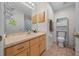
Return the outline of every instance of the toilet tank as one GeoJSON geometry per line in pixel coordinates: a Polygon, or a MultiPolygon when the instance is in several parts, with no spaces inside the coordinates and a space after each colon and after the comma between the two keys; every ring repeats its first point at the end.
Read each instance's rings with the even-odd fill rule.
{"type": "Polygon", "coordinates": [[[58,32],[58,37],[65,37],[66,33],[64,32],[58,32]]]}

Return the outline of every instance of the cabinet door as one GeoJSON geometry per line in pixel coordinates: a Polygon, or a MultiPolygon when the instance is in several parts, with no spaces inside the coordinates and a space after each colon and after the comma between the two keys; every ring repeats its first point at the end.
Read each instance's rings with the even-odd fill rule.
{"type": "Polygon", "coordinates": [[[17,54],[16,56],[29,56],[29,49],[27,49],[17,54]]]}
{"type": "Polygon", "coordinates": [[[40,55],[45,49],[45,41],[43,39],[40,44],[40,55]]]}
{"type": "Polygon", "coordinates": [[[4,51],[5,55],[8,56],[13,56],[14,54],[14,52],[13,47],[9,47],[11,48],[5,48],[5,51],[4,49],[5,53],[4,51]]]}
{"type": "Polygon", "coordinates": [[[39,56],[40,55],[39,52],[39,45],[37,44],[35,45],[34,45],[30,47],[30,55],[33,56],[39,56]]]}
{"type": "Polygon", "coordinates": [[[45,49],[45,45],[46,47],[45,41],[45,37],[43,36],[41,37],[40,38],[40,45],[39,47],[40,51],[40,55],[45,49]]]}

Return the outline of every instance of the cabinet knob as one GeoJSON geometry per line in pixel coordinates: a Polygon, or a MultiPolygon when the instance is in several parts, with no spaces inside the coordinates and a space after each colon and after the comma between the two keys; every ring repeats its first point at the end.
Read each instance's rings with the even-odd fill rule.
{"type": "Polygon", "coordinates": [[[0,41],[2,41],[2,36],[0,36],[0,41]]]}

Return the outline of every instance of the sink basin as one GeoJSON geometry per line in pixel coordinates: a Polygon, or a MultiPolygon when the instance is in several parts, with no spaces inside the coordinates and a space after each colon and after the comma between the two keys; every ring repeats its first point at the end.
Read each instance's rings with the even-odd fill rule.
{"type": "Polygon", "coordinates": [[[33,34],[37,34],[33,32],[26,32],[26,34],[30,34],[28,35],[33,34]]]}

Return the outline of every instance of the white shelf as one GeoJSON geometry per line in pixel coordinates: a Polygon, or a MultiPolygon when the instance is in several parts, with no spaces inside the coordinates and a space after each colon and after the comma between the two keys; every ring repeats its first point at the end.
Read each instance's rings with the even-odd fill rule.
{"type": "Polygon", "coordinates": [[[55,30],[58,31],[67,32],[67,30],[55,30]]]}
{"type": "Polygon", "coordinates": [[[67,24],[57,24],[57,26],[67,26],[67,24]]]}
{"type": "MultiPolygon", "coordinates": [[[[62,17],[64,18],[57,18],[56,27],[57,31],[56,29],[56,37],[58,37],[58,32],[65,32],[66,33],[65,40],[68,41],[70,40],[68,40],[69,38],[69,25],[68,18],[66,17],[62,17]]],[[[64,44],[70,44],[68,43],[64,42],[66,43],[64,44]]],[[[61,34],[60,34],[61,36],[63,35],[61,34]]]]}
{"type": "Polygon", "coordinates": [[[57,27],[68,27],[66,26],[60,25],[62,26],[57,25],[57,27]]]}

